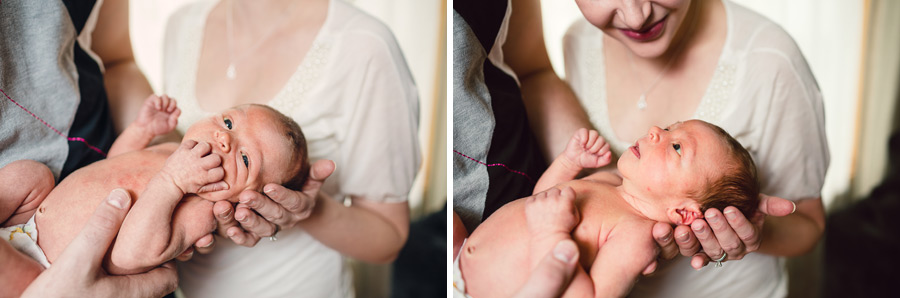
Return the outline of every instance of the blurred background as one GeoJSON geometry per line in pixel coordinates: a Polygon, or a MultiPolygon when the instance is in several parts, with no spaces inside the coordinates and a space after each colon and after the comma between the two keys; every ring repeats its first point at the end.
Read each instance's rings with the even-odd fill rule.
{"type": "MultiPolygon", "coordinates": [[[[447,149],[446,52],[446,8],[448,4],[446,0],[342,0],[353,4],[382,21],[392,30],[403,52],[418,89],[420,101],[419,136],[422,155],[421,168],[409,197],[412,224],[408,243],[393,265],[370,265],[352,261],[358,297],[431,297],[433,292],[443,296],[446,292],[446,261],[447,149]]],[[[130,0],[130,27],[133,50],[137,63],[157,93],[162,90],[162,54],[165,29],[169,16],[182,6],[197,0],[130,0]]]]}
{"type": "MultiPolygon", "coordinates": [[[[784,28],[796,41],[812,69],[824,98],[826,129],[831,159],[822,193],[828,219],[825,236],[813,254],[788,260],[791,297],[835,297],[885,295],[897,279],[894,271],[900,264],[893,256],[900,248],[900,223],[891,217],[900,211],[900,182],[897,178],[897,162],[900,157],[900,136],[894,139],[889,150],[889,138],[900,128],[900,92],[900,17],[900,1],[882,0],[732,0],[769,18],[784,28]]],[[[561,78],[565,76],[562,49],[562,39],[567,29],[574,21],[583,17],[574,1],[542,0],[543,25],[546,45],[555,70],[561,78]]]]}

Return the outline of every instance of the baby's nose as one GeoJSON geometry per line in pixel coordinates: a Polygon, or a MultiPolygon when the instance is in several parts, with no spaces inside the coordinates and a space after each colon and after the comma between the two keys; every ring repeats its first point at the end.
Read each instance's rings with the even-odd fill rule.
{"type": "Polygon", "coordinates": [[[231,145],[231,137],[229,133],[222,131],[216,131],[215,134],[216,144],[223,153],[227,153],[230,151],[231,145]]]}

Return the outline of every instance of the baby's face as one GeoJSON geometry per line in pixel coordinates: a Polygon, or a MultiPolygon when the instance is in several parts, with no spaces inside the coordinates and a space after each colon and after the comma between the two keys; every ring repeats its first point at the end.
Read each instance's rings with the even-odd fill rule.
{"type": "Polygon", "coordinates": [[[618,162],[618,167],[624,179],[623,184],[632,184],[632,190],[639,192],[643,195],[656,198],[684,198],[687,193],[695,193],[707,186],[708,182],[724,175],[723,163],[728,159],[725,141],[703,122],[692,120],[674,124],[665,129],[653,127],[649,130],[648,134],[640,139],[622,155],[618,162]]]}
{"type": "Polygon", "coordinates": [[[236,202],[239,192],[248,189],[258,191],[267,183],[281,184],[287,179],[290,168],[291,146],[282,131],[274,115],[265,109],[253,106],[241,106],[197,122],[186,131],[184,138],[209,143],[212,148],[212,153],[221,157],[225,175],[223,180],[230,186],[227,190],[199,194],[202,198],[213,201],[226,200],[236,202]]]}

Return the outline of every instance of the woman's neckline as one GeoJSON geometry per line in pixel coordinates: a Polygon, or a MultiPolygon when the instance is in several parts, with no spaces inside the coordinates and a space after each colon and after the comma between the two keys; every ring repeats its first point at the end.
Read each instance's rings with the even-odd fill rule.
{"type": "MultiPolygon", "coordinates": [[[[321,41],[325,32],[329,31],[331,26],[335,8],[335,0],[327,0],[328,4],[325,19],[313,38],[304,56],[295,67],[279,89],[273,96],[259,103],[269,105],[277,102],[279,98],[284,97],[289,85],[301,74],[308,63],[311,55],[313,51],[321,41]]],[[[210,114],[217,113],[229,107],[222,107],[216,110],[212,110],[208,109],[201,104],[201,100],[199,96],[197,83],[199,74],[201,57],[203,50],[207,24],[211,13],[219,4],[225,1],[214,1],[215,3],[210,5],[203,14],[202,25],[197,36],[198,44],[195,49],[196,55],[196,61],[193,68],[193,74],[189,76],[193,81],[191,91],[193,98],[193,103],[199,111],[205,114],[210,114]]]]}

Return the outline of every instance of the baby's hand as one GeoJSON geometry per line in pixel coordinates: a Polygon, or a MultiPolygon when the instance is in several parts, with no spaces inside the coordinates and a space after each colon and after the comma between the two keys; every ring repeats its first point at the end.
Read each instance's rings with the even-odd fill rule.
{"type": "Polygon", "coordinates": [[[181,112],[177,105],[176,101],[165,95],[160,96],[150,95],[145,101],[134,124],[135,125],[144,129],[149,133],[155,136],[166,134],[174,130],[177,124],[177,119],[181,112]]]}
{"type": "Polygon", "coordinates": [[[609,148],[609,144],[599,134],[596,130],[588,130],[584,128],[580,128],[572,137],[565,150],[564,156],[574,165],[583,168],[598,168],[609,164],[611,157],[611,152],[609,148]]]}
{"type": "Polygon", "coordinates": [[[569,234],[575,227],[580,222],[579,213],[575,205],[575,193],[573,189],[567,186],[562,191],[555,187],[527,198],[525,201],[525,213],[529,232],[534,235],[559,232],[569,234]]]}
{"type": "Polygon", "coordinates": [[[199,193],[222,190],[228,189],[229,186],[223,180],[225,173],[222,164],[221,158],[215,154],[211,154],[211,146],[206,142],[201,143],[191,140],[184,140],[177,150],[168,158],[160,174],[170,179],[184,194],[193,193],[199,193]]]}

